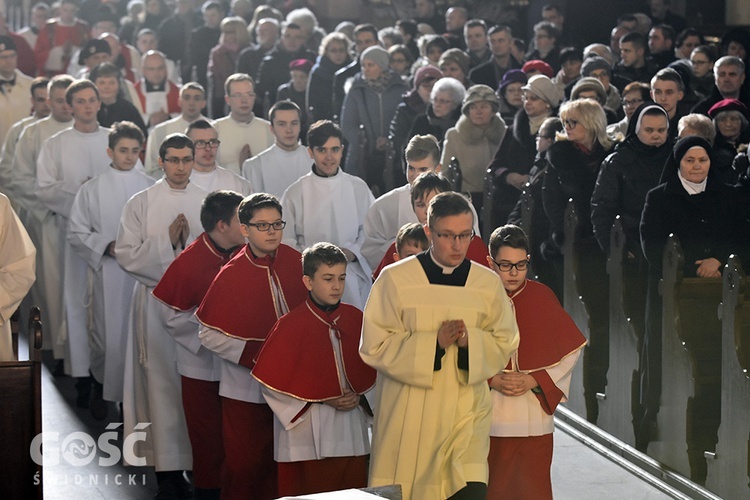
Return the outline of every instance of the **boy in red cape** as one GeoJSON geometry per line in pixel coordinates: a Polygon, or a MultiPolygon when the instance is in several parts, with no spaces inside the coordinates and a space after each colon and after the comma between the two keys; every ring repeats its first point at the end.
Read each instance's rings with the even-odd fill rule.
{"type": "Polygon", "coordinates": [[[490,380],[493,403],[489,460],[489,478],[487,498],[541,499],[552,499],[550,472],[552,458],[554,422],[552,416],[558,404],[566,401],[572,372],[581,350],[586,345],[586,339],[560,305],[554,293],[545,285],[526,279],[530,257],[528,241],[522,229],[513,225],[506,225],[495,230],[490,237],[488,263],[499,276],[514,306],[520,337],[520,344],[505,369],[490,380]]]}
{"type": "Polygon", "coordinates": [[[219,395],[221,360],[201,345],[198,335],[199,326],[194,314],[219,271],[244,244],[237,215],[238,208],[243,196],[233,191],[214,191],[205,198],[201,207],[201,221],[204,232],[172,262],[152,293],[162,304],[160,314],[165,329],[177,342],[177,368],[181,376],[182,398],[193,457],[193,482],[197,498],[219,497],[221,484],[221,474],[224,458],[222,442],[222,422],[221,399],[219,395]]]}
{"type": "Polygon", "coordinates": [[[225,475],[222,487],[222,499],[246,499],[249,495],[258,500],[276,498],[276,466],[273,460],[273,414],[261,394],[261,386],[250,374],[255,359],[266,336],[279,318],[305,301],[308,292],[302,282],[301,253],[281,242],[285,222],[282,218],[282,207],[277,198],[265,193],[255,193],[242,200],[238,210],[241,231],[248,243],[217,275],[196,314],[202,328],[199,335],[202,345],[223,358],[220,388],[222,399],[223,428],[225,459],[225,475]]]}
{"type": "Polygon", "coordinates": [[[344,252],[333,244],[322,242],[306,249],[303,254],[303,281],[309,293],[306,302],[281,318],[270,333],[257,359],[252,374],[263,386],[263,394],[275,415],[274,426],[275,458],[278,463],[279,494],[283,496],[301,495],[343,489],[365,487],[367,483],[367,457],[370,451],[368,433],[372,412],[364,395],[374,387],[376,372],[362,361],[358,351],[362,326],[362,312],[354,306],[341,302],[345,284],[347,260],[344,252]]]}

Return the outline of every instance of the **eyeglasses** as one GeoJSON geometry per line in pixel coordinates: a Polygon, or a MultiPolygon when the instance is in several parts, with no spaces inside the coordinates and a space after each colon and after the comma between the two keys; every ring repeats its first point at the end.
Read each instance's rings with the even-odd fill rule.
{"type": "Polygon", "coordinates": [[[579,123],[579,121],[574,119],[566,119],[562,121],[565,127],[565,128],[569,128],[572,129],[576,128],[579,123]]]}
{"type": "Polygon", "coordinates": [[[447,233],[443,233],[435,231],[435,235],[440,239],[446,241],[457,241],[463,243],[469,242],[474,235],[473,229],[472,231],[459,234],[447,233]]]}
{"type": "Polygon", "coordinates": [[[622,102],[623,107],[636,107],[645,102],[641,99],[635,99],[631,100],[623,99],[622,102]]]}
{"type": "Polygon", "coordinates": [[[172,164],[177,165],[181,163],[185,165],[193,163],[194,159],[195,158],[191,156],[189,157],[182,157],[184,158],[172,157],[166,158],[165,157],[164,162],[172,164]]]}
{"type": "Polygon", "coordinates": [[[244,225],[255,227],[258,231],[263,232],[268,232],[272,226],[274,230],[278,231],[283,230],[286,224],[286,221],[281,220],[271,223],[265,222],[251,223],[247,223],[244,225]]]}
{"type": "Polygon", "coordinates": [[[506,262],[505,261],[501,262],[496,261],[492,256],[491,259],[498,267],[500,271],[505,272],[510,272],[514,267],[518,272],[524,271],[527,269],[529,262],[528,260],[522,260],[518,262],[514,263],[506,262]]]}
{"type": "Polygon", "coordinates": [[[209,146],[212,148],[218,148],[221,143],[221,141],[217,139],[212,139],[207,141],[203,140],[198,140],[194,142],[194,145],[196,149],[203,149],[209,146]]]}
{"type": "Polygon", "coordinates": [[[235,99],[251,99],[255,97],[256,97],[256,93],[252,92],[248,92],[244,93],[238,93],[230,94],[229,97],[235,99]]]}

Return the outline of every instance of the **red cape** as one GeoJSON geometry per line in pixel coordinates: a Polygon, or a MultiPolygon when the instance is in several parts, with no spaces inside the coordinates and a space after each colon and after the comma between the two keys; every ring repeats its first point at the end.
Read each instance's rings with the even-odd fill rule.
{"type": "MultiPolygon", "coordinates": [[[[180,87],[168,79],[165,84],[167,91],[167,110],[165,110],[169,115],[179,114],[181,110],[179,102],[179,97],[180,87]]],[[[134,84],[144,112],[146,111],[146,102],[144,86],[146,86],[143,79],[134,84]]]]}
{"type": "Polygon", "coordinates": [[[268,333],[276,322],[284,314],[278,308],[272,288],[274,281],[278,287],[282,299],[286,304],[287,310],[291,310],[306,300],[307,292],[302,280],[301,254],[296,250],[282,243],[277,250],[274,259],[267,258],[259,259],[253,256],[247,244],[232,260],[224,266],[216,277],[196,313],[196,317],[203,325],[222,332],[228,336],[248,341],[240,360],[240,365],[252,368],[253,361],[268,333]]]}
{"type": "Polygon", "coordinates": [[[342,303],[331,313],[324,312],[309,299],[280,319],[269,334],[256,360],[252,373],[255,378],[270,389],[309,402],[319,402],[337,398],[343,395],[335,354],[329,335],[330,329],[334,329],[339,339],[343,362],[344,376],[352,390],[362,395],[375,385],[376,371],[363,362],[358,352],[362,326],[362,312],[354,306],[342,303]]]}
{"type": "MultiPolygon", "coordinates": [[[[481,238],[475,235],[472,239],[469,247],[467,251],[466,258],[488,268],[487,257],[489,253],[488,249],[481,238]]],[[[375,280],[386,266],[394,263],[393,254],[396,253],[396,245],[394,241],[388,248],[383,258],[373,274],[373,280],[375,280]]]]}
{"type": "MultiPolygon", "coordinates": [[[[585,346],[587,340],[567,313],[563,309],[554,293],[545,285],[528,279],[519,289],[509,295],[513,303],[520,335],[520,340],[517,357],[519,371],[529,371],[543,391],[535,394],[546,414],[552,415],[564,394],[553,382],[546,370],[556,365],[566,356],[585,346]]],[[[510,361],[505,370],[512,370],[510,361]]]]}
{"type": "Polygon", "coordinates": [[[223,265],[230,261],[231,255],[223,254],[217,250],[205,231],[194,241],[172,262],[152,293],[155,297],[168,306],[181,311],[189,311],[199,306],[212,282],[223,265]]]}

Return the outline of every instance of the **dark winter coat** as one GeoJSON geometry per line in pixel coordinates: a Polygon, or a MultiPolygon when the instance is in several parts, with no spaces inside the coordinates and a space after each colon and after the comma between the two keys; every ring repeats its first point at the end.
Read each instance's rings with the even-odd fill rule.
{"type": "Polygon", "coordinates": [[[334,114],[332,96],[333,92],[333,85],[335,72],[339,69],[347,65],[351,62],[348,58],[343,65],[336,66],[327,56],[318,56],[317,63],[313,66],[308,80],[307,95],[307,104],[311,112],[311,123],[318,120],[328,119],[332,121],[334,114]]]}

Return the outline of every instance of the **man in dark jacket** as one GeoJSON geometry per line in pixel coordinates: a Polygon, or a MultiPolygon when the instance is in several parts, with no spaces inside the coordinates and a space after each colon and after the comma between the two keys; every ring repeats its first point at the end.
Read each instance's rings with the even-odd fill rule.
{"type": "Polygon", "coordinates": [[[715,85],[710,95],[705,99],[701,101],[690,112],[708,115],[708,111],[713,105],[722,100],[727,99],[736,99],[742,101],[746,106],[750,105],[750,99],[744,89],[743,85],[745,81],[745,64],[740,58],[733,56],[724,56],[717,60],[714,66],[714,73],[715,85]]]}
{"type": "Polygon", "coordinates": [[[263,59],[259,68],[257,94],[262,103],[267,93],[271,104],[276,103],[276,95],[278,87],[289,80],[289,64],[293,61],[299,59],[306,59],[314,63],[316,55],[304,48],[305,36],[300,26],[290,22],[284,27],[280,41],[263,59]]]}
{"type": "Polygon", "coordinates": [[[511,69],[521,69],[521,64],[511,55],[512,31],[509,26],[494,26],[488,30],[488,39],[491,51],[493,55],[492,60],[475,67],[469,74],[469,78],[473,83],[486,85],[494,89],[498,88],[504,74],[511,69]]]}
{"type": "Polygon", "coordinates": [[[183,82],[196,81],[201,84],[204,88],[208,88],[207,76],[207,66],[211,49],[218,44],[221,32],[219,27],[221,22],[225,15],[224,8],[220,2],[215,1],[211,1],[204,4],[201,8],[204,22],[204,25],[193,30],[190,39],[190,59],[189,64],[183,66],[189,69],[187,73],[182,75],[183,82]]]}

